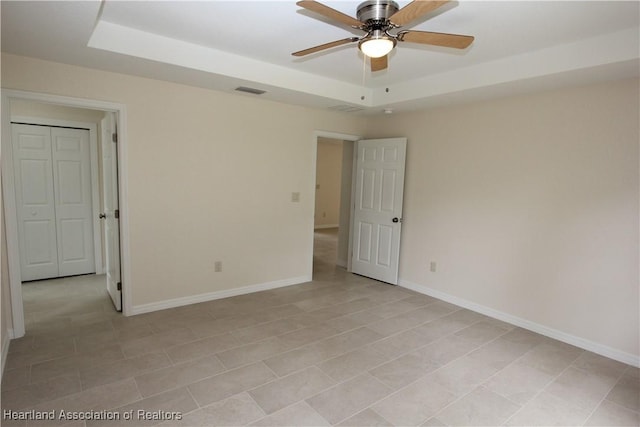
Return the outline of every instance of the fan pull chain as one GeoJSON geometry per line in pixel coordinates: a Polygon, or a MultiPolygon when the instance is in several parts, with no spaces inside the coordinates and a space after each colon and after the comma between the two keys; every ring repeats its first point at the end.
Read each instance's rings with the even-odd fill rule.
{"type": "Polygon", "coordinates": [[[363,66],[362,81],[362,85],[363,89],[365,88],[366,72],[366,68],[367,56],[365,55],[363,55],[363,66]]]}

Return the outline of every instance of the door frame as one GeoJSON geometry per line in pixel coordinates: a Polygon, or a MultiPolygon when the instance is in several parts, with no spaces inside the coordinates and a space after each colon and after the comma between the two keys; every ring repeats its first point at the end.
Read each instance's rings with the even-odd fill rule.
{"type": "Polygon", "coordinates": [[[118,175],[118,183],[120,218],[120,252],[123,287],[123,315],[128,316],[132,313],[131,298],[131,291],[132,287],[130,257],[128,199],[127,126],[126,105],[118,103],[9,89],[2,88],[1,99],[1,145],[0,152],[4,152],[2,159],[2,182],[8,263],[13,327],[10,333],[10,338],[18,338],[24,336],[25,332],[24,312],[20,263],[19,244],[17,229],[17,216],[11,140],[11,120],[10,103],[11,99],[32,101],[63,106],[115,112],[119,126],[118,175]]]}
{"type": "MultiPolygon", "coordinates": [[[[311,222],[309,229],[311,230],[310,241],[310,255],[308,265],[309,277],[313,278],[314,228],[315,199],[316,185],[318,138],[321,137],[346,141],[350,141],[354,143],[354,150],[358,140],[362,139],[361,135],[346,134],[328,131],[317,130],[313,132],[312,147],[312,152],[310,169],[311,173],[310,183],[311,186],[309,194],[315,196],[310,198],[312,199],[310,220],[311,222]]],[[[354,208],[352,202],[350,208],[348,248],[347,259],[347,271],[351,271],[352,247],[353,214],[354,208]]],[[[352,175],[351,193],[353,197],[355,175],[352,175]]],[[[354,163],[356,158],[354,155],[354,163]]]]}
{"type": "Polygon", "coordinates": [[[92,214],[93,235],[95,264],[96,274],[104,274],[104,267],[102,261],[102,238],[100,230],[100,223],[98,217],[100,210],[99,198],[100,194],[99,187],[98,150],[97,126],[95,123],[65,120],[53,119],[30,116],[11,115],[11,123],[16,122],[41,126],[63,127],[67,128],[84,129],[89,131],[90,164],[91,172],[92,214]]]}

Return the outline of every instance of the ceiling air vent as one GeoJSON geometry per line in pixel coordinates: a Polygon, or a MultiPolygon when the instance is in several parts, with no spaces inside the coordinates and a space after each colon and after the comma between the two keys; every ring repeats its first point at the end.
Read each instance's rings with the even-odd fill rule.
{"type": "Polygon", "coordinates": [[[357,106],[348,105],[344,104],[342,105],[337,105],[329,107],[328,108],[328,109],[337,111],[346,112],[355,112],[364,110],[365,109],[357,106]]]}
{"type": "Polygon", "coordinates": [[[254,94],[257,95],[261,95],[265,93],[266,93],[266,91],[253,88],[240,86],[235,89],[236,91],[254,94]]]}

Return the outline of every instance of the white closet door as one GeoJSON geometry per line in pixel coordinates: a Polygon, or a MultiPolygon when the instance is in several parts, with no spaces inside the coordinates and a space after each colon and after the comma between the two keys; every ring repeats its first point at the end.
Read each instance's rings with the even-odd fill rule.
{"type": "Polygon", "coordinates": [[[22,280],[27,281],[59,276],[58,264],[52,162],[50,129],[46,127],[16,124],[12,124],[12,141],[17,210],[18,218],[20,253],[22,280]]]}
{"type": "Polygon", "coordinates": [[[354,273],[392,284],[397,284],[398,278],[402,217],[404,179],[407,138],[390,138],[392,139],[362,140],[357,142],[356,179],[354,219],[352,269],[354,273]]]}
{"type": "Polygon", "coordinates": [[[59,276],[66,276],[91,273],[95,273],[93,230],[91,178],[89,140],[89,131],[83,129],[51,128],[52,154],[55,203],[59,276]]]}

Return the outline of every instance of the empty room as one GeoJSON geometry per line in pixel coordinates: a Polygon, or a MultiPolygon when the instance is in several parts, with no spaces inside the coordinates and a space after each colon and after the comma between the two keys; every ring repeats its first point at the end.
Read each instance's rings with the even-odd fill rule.
{"type": "Polygon", "coordinates": [[[421,426],[640,425],[640,3],[636,1],[243,1],[1,1],[1,61],[1,396],[2,426],[58,425],[63,426],[421,426]]]}

